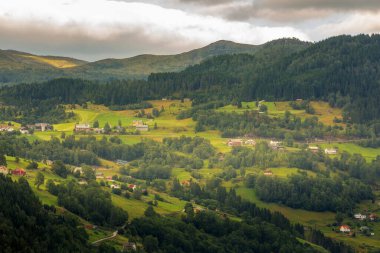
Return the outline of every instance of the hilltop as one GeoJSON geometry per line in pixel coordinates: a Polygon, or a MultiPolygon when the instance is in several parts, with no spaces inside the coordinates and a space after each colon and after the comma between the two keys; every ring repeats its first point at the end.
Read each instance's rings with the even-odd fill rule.
{"type": "Polygon", "coordinates": [[[124,59],[107,59],[91,62],[66,57],[46,56],[42,56],[11,50],[0,50],[0,84],[2,83],[39,82],[62,77],[82,78],[92,80],[138,79],[145,79],[152,73],[175,72],[181,71],[188,67],[202,62],[215,56],[238,54],[249,54],[254,55],[265,49],[269,48],[273,51],[285,49],[289,52],[299,51],[309,46],[310,43],[300,41],[296,39],[281,39],[261,45],[256,45],[242,44],[224,40],[215,42],[205,47],[174,55],[158,55],[146,54],[124,59]]]}

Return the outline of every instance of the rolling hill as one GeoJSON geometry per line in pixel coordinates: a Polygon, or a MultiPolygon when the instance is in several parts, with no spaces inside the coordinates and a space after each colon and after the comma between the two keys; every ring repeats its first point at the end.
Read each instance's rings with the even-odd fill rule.
{"type": "Polygon", "coordinates": [[[271,52],[278,50],[292,52],[304,49],[311,44],[294,39],[281,39],[261,45],[253,45],[236,43],[229,41],[218,41],[202,48],[179,54],[173,55],[152,55],[148,54],[122,59],[106,59],[94,62],[87,62],[71,58],[50,56],[40,56],[27,53],[9,50],[0,50],[0,84],[27,82],[39,82],[62,77],[70,77],[104,81],[118,79],[145,79],[150,73],[177,72],[183,70],[189,66],[197,64],[205,60],[215,56],[235,54],[256,54],[266,49],[270,49],[271,52]]]}

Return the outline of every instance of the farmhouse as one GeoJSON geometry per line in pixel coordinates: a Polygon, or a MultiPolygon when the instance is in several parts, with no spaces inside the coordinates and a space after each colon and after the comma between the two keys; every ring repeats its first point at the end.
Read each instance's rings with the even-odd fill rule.
{"type": "Polygon", "coordinates": [[[0,125],[0,132],[10,132],[14,131],[14,128],[12,126],[6,125],[0,125]]]}
{"type": "Polygon", "coordinates": [[[11,172],[13,176],[14,175],[19,176],[24,176],[26,175],[26,171],[25,170],[21,168],[18,168],[16,169],[11,172]]]}
{"type": "Polygon", "coordinates": [[[131,184],[127,187],[133,191],[137,188],[137,186],[133,184],[131,184]]]}
{"type": "Polygon", "coordinates": [[[147,125],[141,124],[143,125],[138,125],[136,126],[136,130],[140,131],[145,132],[149,130],[149,126],[147,125]]]}
{"type": "Polygon", "coordinates": [[[309,150],[313,153],[318,153],[319,149],[319,147],[315,146],[309,146],[309,150]]]}
{"type": "Polygon", "coordinates": [[[115,184],[111,184],[110,188],[113,189],[120,189],[120,186],[115,184]]]}
{"type": "Polygon", "coordinates": [[[275,149],[280,149],[281,147],[281,142],[279,141],[272,141],[272,139],[269,143],[269,145],[272,149],[277,150],[275,149]]]}
{"type": "Polygon", "coordinates": [[[92,131],[92,130],[89,124],[75,124],[74,131],[75,132],[88,132],[92,131]]]}
{"type": "Polygon", "coordinates": [[[343,233],[350,233],[351,231],[350,227],[347,225],[344,225],[340,226],[340,227],[339,231],[343,233]]]}
{"type": "Polygon", "coordinates": [[[244,143],[245,145],[249,145],[254,146],[256,145],[256,141],[252,139],[248,139],[250,140],[246,140],[244,143]]]}
{"type": "Polygon", "coordinates": [[[364,220],[368,217],[367,216],[359,213],[358,214],[354,214],[354,218],[360,220],[364,220]]]}
{"type": "Polygon", "coordinates": [[[273,174],[273,172],[269,169],[268,169],[264,171],[264,175],[267,176],[272,176],[273,174]]]}
{"type": "Polygon", "coordinates": [[[376,221],[378,217],[376,214],[371,213],[369,216],[369,219],[372,221],[376,221]]]}
{"type": "Polygon", "coordinates": [[[4,166],[0,166],[0,174],[7,175],[9,172],[8,168],[4,166]]]}
{"type": "Polygon", "coordinates": [[[19,131],[20,131],[21,134],[29,134],[29,131],[27,127],[21,127],[19,131]]]}
{"type": "Polygon", "coordinates": [[[53,126],[47,123],[36,123],[34,126],[34,130],[38,131],[42,131],[42,132],[46,131],[53,130],[53,126]]]}
{"type": "Polygon", "coordinates": [[[334,155],[338,153],[337,149],[333,148],[326,148],[325,150],[325,154],[330,155],[334,155]]]}
{"type": "Polygon", "coordinates": [[[242,146],[243,142],[243,140],[241,139],[230,139],[227,143],[227,144],[229,147],[242,146]]]}

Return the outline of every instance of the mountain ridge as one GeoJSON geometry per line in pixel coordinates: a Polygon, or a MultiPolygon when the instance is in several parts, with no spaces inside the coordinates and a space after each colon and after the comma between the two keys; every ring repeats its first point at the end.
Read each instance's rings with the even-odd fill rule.
{"type": "Polygon", "coordinates": [[[126,58],[108,58],[92,62],[89,62],[69,57],[59,56],[47,56],[39,55],[13,50],[0,50],[0,84],[11,84],[24,82],[28,83],[33,82],[40,82],[62,77],[69,77],[103,81],[118,79],[145,79],[152,73],[177,72],[215,56],[235,54],[249,54],[253,55],[257,53],[265,47],[275,47],[279,48],[283,45],[292,45],[301,49],[307,47],[310,43],[301,41],[293,38],[288,38],[268,42],[260,45],[243,44],[225,40],[220,40],[200,48],[177,54],[169,55],[144,54],[126,58]]]}

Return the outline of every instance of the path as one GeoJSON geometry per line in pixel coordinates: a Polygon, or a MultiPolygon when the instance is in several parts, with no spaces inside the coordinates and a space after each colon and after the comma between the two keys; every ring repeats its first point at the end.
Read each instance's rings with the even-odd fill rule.
{"type": "Polygon", "coordinates": [[[100,239],[94,242],[92,242],[92,244],[96,244],[106,240],[109,240],[116,237],[118,233],[117,229],[116,231],[113,232],[112,236],[107,237],[102,239],[100,239]]]}

